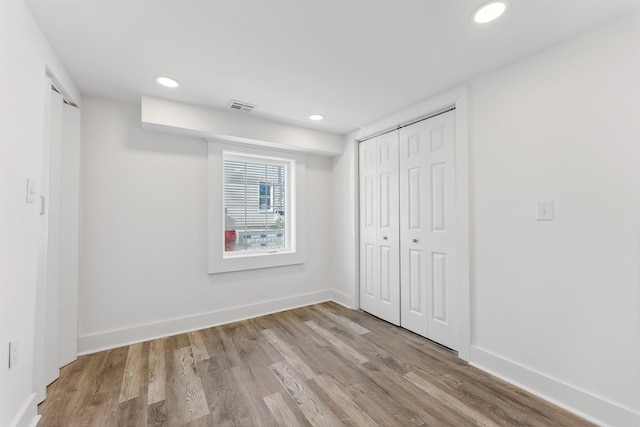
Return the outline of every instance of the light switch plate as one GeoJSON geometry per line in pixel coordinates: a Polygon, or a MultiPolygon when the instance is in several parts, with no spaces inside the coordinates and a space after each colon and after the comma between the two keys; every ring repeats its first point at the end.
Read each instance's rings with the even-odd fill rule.
{"type": "Polygon", "coordinates": [[[554,200],[538,200],[536,206],[536,219],[540,221],[550,221],[554,219],[554,200]]]}
{"type": "Polygon", "coordinates": [[[36,190],[36,185],[35,180],[27,178],[27,191],[26,202],[29,203],[34,203],[36,190]]]}

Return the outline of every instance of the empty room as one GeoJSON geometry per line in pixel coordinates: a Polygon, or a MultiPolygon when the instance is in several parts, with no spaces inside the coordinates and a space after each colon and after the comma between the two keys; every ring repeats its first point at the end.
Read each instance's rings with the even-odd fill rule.
{"type": "Polygon", "coordinates": [[[640,426],[640,0],[0,0],[0,426],[438,426],[640,426]]]}

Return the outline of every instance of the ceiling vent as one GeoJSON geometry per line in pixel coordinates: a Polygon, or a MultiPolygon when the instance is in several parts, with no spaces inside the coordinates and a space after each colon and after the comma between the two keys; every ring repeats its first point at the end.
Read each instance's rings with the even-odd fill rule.
{"type": "Polygon", "coordinates": [[[247,113],[251,112],[255,107],[256,109],[256,105],[250,104],[242,101],[232,100],[227,104],[227,105],[226,109],[232,111],[238,111],[247,113]]]}

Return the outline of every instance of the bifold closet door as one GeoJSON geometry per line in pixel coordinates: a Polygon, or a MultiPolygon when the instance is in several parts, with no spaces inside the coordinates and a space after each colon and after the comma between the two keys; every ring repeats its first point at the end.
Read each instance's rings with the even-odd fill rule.
{"type": "Polygon", "coordinates": [[[398,132],[395,131],[360,143],[359,152],[360,184],[360,304],[362,309],[393,324],[399,325],[400,321],[399,225],[398,172],[398,132]]]}
{"type": "Polygon", "coordinates": [[[47,109],[45,109],[40,192],[40,240],[38,250],[38,267],[37,278],[33,384],[38,404],[46,398],[46,386],[58,378],[61,367],[76,359],[78,351],[78,274],[79,228],[80,158],[80,110],[64,102],[64,97],[54,87],[48,76],[44,82],[47,109]]]}
{"type": "Polygon", "coordinates": [[[399,147],[400,188],[401,294],[401,326],[453,349],[458,349],[457,306],[455,267],[456,260],[455,247],[455,164],[454,110],[400,129],[399,147]]]}

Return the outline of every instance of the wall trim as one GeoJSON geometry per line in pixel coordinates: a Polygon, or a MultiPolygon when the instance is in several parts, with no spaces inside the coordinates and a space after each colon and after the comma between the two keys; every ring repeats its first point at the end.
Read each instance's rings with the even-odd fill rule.
{"type": "Polygon", "coordinates": [[[559,380],[478,347],[472,346],[470,364],[475,367],[516,386],[599,425],[608,426],[640,426],[640,413],[624,407],[559,380]]]}
{"type": "Polygon", "coordinates": [[[79,355],[84,355],[173,335],[179,334],[235,322],[328,301],[332,300],[332,290],[324,290],[275,300],[265,301],[259,303],[229,308],[196,315],[166,320],[150,324],[141,325],[128,328],[81,336],[79,340],[79,355]]]}
{"type": "Polygon", "coordinates": [[[354,305],[354,301],[351,295],[341,292],[332,289],[331,293],[332,297],[331,300],[336,303],[350,309],[358,309],[354,305]]]}
{"type": "Polygon", "coordinates": [[[40,419],[40,415],[37,414],[36,393],[31,393],[27,398],[18,412],[9,427],[35,427],[40,419]]]}

